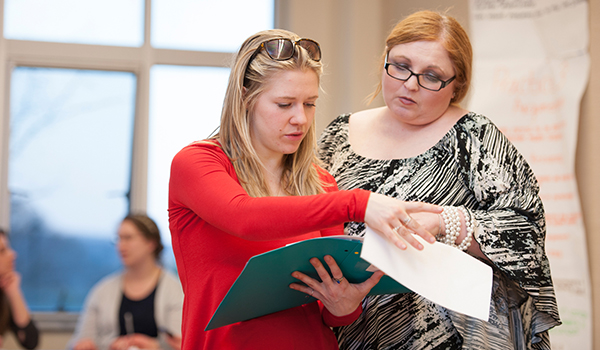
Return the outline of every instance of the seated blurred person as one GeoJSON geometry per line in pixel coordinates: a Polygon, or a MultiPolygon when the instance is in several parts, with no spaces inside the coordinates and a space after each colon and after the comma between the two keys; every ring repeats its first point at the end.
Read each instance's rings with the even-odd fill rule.
{"type": "Polygon", "coordinates": [[[181,343],[181,327],[183,294],[179,280],[160,266],[159,257],[163,248],[158,227],[153,220],[145,215],[129,215],[122,221],[118,231],[118,240],[117,247],[124,267],[123,271],[109,275],[96,284],[88,295],[74,334],[67,347],[76,350],[106,349],[115,350],[136,348],[149,349],[179,350],[181,343]]]}
{"type": "Polygon", "coordinates": [[[6,232],[0,228],[0,347],[2,347],[4,334],[9,329],[14,333],[18,342],[26,349],[34,349],[38,344],[39,333],[31,317],[20,286],[21,280],[21,275],[14,270],[14,264],[16,257],[16,253],[11,249],[6,232]]]}

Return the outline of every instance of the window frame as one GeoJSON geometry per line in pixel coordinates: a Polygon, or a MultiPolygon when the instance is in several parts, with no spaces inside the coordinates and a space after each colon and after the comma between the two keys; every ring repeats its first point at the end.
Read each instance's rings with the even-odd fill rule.
{"type": "MultiPolygon", "coordinates": [[[[137,77],[131,173],[130,211],[146,211],[147,198],[150,74],[153,65],[174,65],[198,67],[228,67],[234,53],[167,49],[155,48],[151,46],[151,0],[144,0],[144,39],[141,47],[130,47],[63,43],[6,39],[4,35],[4,0],[0,0],[0,106],[2,106],[0,121],[0,194],[0,227],[10,227],[10,197],[8,187],[8,164],[10,127],[10,91],[12,70],[17,66],[29,67],[58,68],[131,72],[137,77]]],[[[32,316],[42,331],[70,332],[74,330],[79,312],[34,312],[32,316]]],[[[286,20],[282,20],[286,4],[284,0],[274,0],[274,28],[282,28],[286,20]]]]}

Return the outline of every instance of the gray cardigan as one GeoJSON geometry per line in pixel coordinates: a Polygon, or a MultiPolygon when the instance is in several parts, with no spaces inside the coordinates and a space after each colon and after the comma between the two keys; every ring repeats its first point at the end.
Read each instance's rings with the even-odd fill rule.
{"type": "MultiPolygon", "coordinates": [[[[86,298],[84,309],[79,317],[77,326],[73,335],[68,344],[68,349],[72,349],[76,342],[83,338],[89,338],[93,340],[99,350],[108,349],[112,341],[120,335],[118,317],[122,293],[122,271],[105,277],[94,286],[86,298]]],[[[181,329],[183,294],[179,280],[172,274],[163,270],[157,287],[155,298],[155,318],[158,329],[164,329],[176,336],[181,336],[181,329]]],[[[171,349],[167,344],[163,333],[159,332],[159,341],[163,350],[171,349]]]]}

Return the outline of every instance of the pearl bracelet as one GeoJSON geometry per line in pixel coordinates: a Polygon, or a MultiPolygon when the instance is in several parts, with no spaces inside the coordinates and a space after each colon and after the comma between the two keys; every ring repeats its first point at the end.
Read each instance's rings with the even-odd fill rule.
{"type": "Polygon", "coordinates": [[[460,233],[460,219],[458,215],[458,211],[456,207],[448,206],[443,207],[442,217],[444,222],[446,235],[445,234],[444,243],[451,246],[455,246],[455,242],[458,237],[460,233]]]}
{"type": "Polygon", "coordinates": [[[466,251],[471,244],[475,223],[475,219],[467,209],[463,207],[444,206],[441,215],[444,222],[446,234],[443,243],[462,250],[466,251]],[[459,214],[458,215],[459,210],[462,211],[465,219],[465,224],[467,235],[459,245],[456,244],[456,240],[460,234],[462,226],[459,214]]]}
{"type": "Polygon", "coordinates": [[[468,249],[471,244],[472,239],[473,237],[475,222],[475,220],[473,216],[465,207],[460,207],[460,208],[463,213],[465,220],[466,232],[466,236],[463,240],[458,246],[458,249],[465,251],[468,249]]]}

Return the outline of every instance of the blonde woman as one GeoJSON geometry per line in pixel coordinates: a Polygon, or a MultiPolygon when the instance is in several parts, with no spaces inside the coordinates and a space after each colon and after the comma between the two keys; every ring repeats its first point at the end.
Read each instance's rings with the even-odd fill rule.
{"type": "MultiPolygon", "coordinates": [[[[363,221],[404,248],[400,235],[410,244],[420,246],[410,233],[415,232],[431,242],[435,238],[408,217],[408,212],[425,211],[441,212],[438,207],[420,203],[407,203],[362,190],[338,191],[333,178],[317,165],[314,115],[319,89],[321,51],[317,42],[283,30],[270,30],[254,34],[243,43],[233,63],[221,117],[220,133],[211,139],[194,143],[181,150],[173,159],[169,189],[169,218],[174,252],[185,295],[183,316],[182,349],[337,349],[338,345],[330,327],[348,324],[361,313],[360,302],[381,277],[382,273],[376,273],[362,284],[351,284],[342,278],[341,272],[333,260],[326,257],[332,276],[319,282],[301,274],[293,275],[307,285],[293,284],[291,287],[318,298],[322,304],[313,303],[208,331],[203,331],[212,315],[248,260],[253,256],[300,240],[332,234],[343,234],[341,223],[348,221],[363,221]]],[[[320,276],[330,276],[320,261],[311,259],[320,276]]]]}

